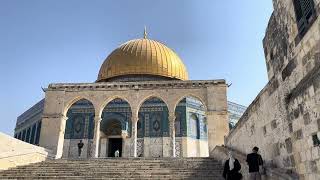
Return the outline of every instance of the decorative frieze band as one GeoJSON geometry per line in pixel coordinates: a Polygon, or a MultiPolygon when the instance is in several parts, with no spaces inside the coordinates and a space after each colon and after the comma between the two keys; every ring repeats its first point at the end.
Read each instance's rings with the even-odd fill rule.
{"type": "Polygon", "coordinates": [[[51,84],[44,90],[46,91],[51,90],[49,91],[60,90],[67,90],[71,91],[76,90],[115,90],[113,89],[120,90],[127,90],[131,89],[135,90],[144,89],[151,89],[155,88],[159,89],[164,88],[196,88],[213,86],[219,84],[221,84],[226,85],[226,84],[225,80],[200,80],[198,81],[154,81],[132,82],[116,82],[86,83],[69,83],[51,84]]]}

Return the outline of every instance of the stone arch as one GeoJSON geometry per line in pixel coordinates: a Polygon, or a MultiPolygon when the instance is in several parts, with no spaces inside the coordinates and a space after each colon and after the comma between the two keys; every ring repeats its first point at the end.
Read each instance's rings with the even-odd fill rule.
{"type": "Polygon", "coordinates": [[[67,113],[71,106],[80,100],[84,99],[90,102],[91,102],[91,103],[93,106],[96,112],[96,108],[94,103],[92,102],[95,102],[88,97],[84,96],[77,96],[75,97],[74,97],[66,103],[65,104],[63,111],[63,116],[66,117],[67,113]]]}
{"type": "Polygon", "coordinates": [[[169,106],[170,108],[169,103],[164,99],[166,98],[164,98],[159,95],[151,94],[152,95],[145,96],[137,105],[136,112],[131,112],[136,114],[132,114],[135,115],[137,118],[138,116],[138,114],[141,107],[146,101],[152,98],[157,98],[164,102],[165,103],[167,108],[168,108],[169,112],[170,112],[169,106]]]}
{"type": "Polygon", "coordinates": [[[137,149],[137,154],[148,157],[163,157],[168,149],[165,144],[167,144],[163,137],[170,137],[169,118],[169,108],[167,102],[162,98],[158,96],[152,94],[144,98],[138,105],[138,115],[139,119],[137,123],[137,131],[138,141],[141,145],[137,149]],[[146,144],[152,143],[150,148],[143,145],[146,141],[146,144]],[[138,123],[141,123],[139,128],[138,123]],[[138,132],[141,131],[141,133],[138,132]]]}
{"type": "Polygon", "coordinates": [[[68,104],[69,108],[67,110],[66,115],[66,119],[64,130],[63,157],[78,157],[78,152],[76,147],[80,139],[84,143],[85,147],[81,156],[86,158],[90,156],[90,148],[92,144],[94,125],[95,109],[94,105],[91,101],[86,98],[78,98],[74,98],[73,103],[68,104]]]}
{"type": "Polygon", "coordinates": [[[99,117],[102,119],[101,124],[104,120],[112,118],[117,119],[121,122],[123,126],[122,129],[130,132],[131,121],[132,113],[132,108],[129,102],[124,98],[118,97],[119,96],[115,96],[111,98],[106,99],[108,100],[103,102],[105,103],[101,104],[103,105],[99,111],[99,117]],[[125,106],[129,105],[129,110],[125,109],[128,107],[117,107],[121,109],[122,110],[118,111],[115,108],[114,111],[106,112],[104,112],[105,109],[108,110],[108,108],[112,108],[108,105],[112,105],[111,103],[117,104],[116,100],[122,100],[119,102],[125,104],[125,106]],[[108,117],[104,117],[105,113],[108,114],[108,117]],[[126,119],[126,121],[122,120],[125,119],[126,119]]]}
{"type": "Polygon", "coordinates": [[[207,104],[205,103],[206,101],[202,98],[199,96],[192,94],[186,94],[178,98],[178,100],[174,102],[174,108],[172,112],[175,112],[176,108],[178,105],[184,98],[191,97],[195,99],[199,100],[204,107],[204,111],[207,111],[207,104]]]}
{"type": "Polygon", "coordinates": [[[130,150],[126,149],[128,148],[125,144],[129,143],[128,137],[130,137],[131,131],[131,125],[132,107],[127,99],[120,96],[112,96],[106,99],[100,105],[99,114],[100,119],[101,117],[99,132],[104,134],[98,138],[100,138],[100,156],[105,157],[103,156],[110,157],[114,156],[115,151],[118,150],[120,151],[120,157],[124,152],[125,154],[130,150]]]}
{"type": "Polygon", "coordinates": [[[101,118],[102,113],[104,109],[108,106],[109,103],[116,99],[120,99],[126,101],[127,104],[128,102],[131,112],[131,117],[133,114],[133,109],[132,104],[126,97],[115,95],[116,96],[112,96],[105,99],[99,107],[100,108],[96,111],[98,112],[97,116],[101,118]]]}
{"type": "Polygon", "coordinates": [[[110,121],[106,122],[106,128],[104,133],[108,136],[111,135],[121,135],[121,132],[123,127],[122,127],[123,125],[121,120],[117,119],[111,119],[110,121]]]}

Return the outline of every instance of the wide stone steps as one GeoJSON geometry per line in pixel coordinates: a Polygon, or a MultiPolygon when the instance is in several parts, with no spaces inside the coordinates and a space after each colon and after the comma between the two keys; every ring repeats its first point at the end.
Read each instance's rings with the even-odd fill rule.
{"type": "Polygon", "coordinates": [[[0,179],[118,179],[193,179],[214,179],[221,180],[222,167],[220,163],[211,158],[154,158],[150,159],[144,158],[108,158],[106,159],[69,159],[49,160],[44,162],[32,164],[15,168],[0,172],[0,179]]]}

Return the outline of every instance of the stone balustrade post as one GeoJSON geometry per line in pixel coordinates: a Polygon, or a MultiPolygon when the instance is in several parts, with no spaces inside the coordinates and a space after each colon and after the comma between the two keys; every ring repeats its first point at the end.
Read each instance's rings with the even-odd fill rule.
{"type": "Polygon", "coordinates": [[[172,114],[170,115],[169,116],[169,127],[170,135],[171,143],[171,147],[172,157],[176,157],[175,148],[175,122],[176,116],[172,114]]]}
{"type": "Polygon", "coordinates": [[[137,157],[137,127],[138,117],[132,117],[132,138],[131,136],[133,143],[132,141],[133,147],[132,147],[133,149],[133,157],[137,157]]]}
{"type": "Polygon", "coordinates": [[[92,156],[95,158],[98,158],[99,154],[99,150],[100,136],[100,123],[102,119],[101,117],[96,117],[94,118],[95,122],[94,133],[93,148],[93,152],[92,156]]]}

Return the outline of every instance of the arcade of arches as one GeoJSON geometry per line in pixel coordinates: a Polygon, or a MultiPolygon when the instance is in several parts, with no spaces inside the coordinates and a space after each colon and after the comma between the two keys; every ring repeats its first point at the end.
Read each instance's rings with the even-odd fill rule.
{"type": "MultiPolygon", "coordinates": [[[[103,109],[100,125],[99,150],[98,157],[113,157],[116,150],[119,150],[121,156],[135,156],[134,153],[139,157],[162,157],[167,155],[171,156],[180,157],[184,156],[191,157],[208,156],[208,141],[205,111],[204,105],[196,98],[189,96],[180,101],[175,108],[175,114],[174,129],[170,128],[169,113],[166,103],[159,98],[155,97],[151,97],[145,100],[139,109],[137,125],[137,146],[135,147],[130,147],[133,135],[132,132],[133,123],[131,120],[132,113],[131,108],[128,102],[120,98],[116,98],[109,102],[103,109]],[[175,143],[170,146],[170,134],[174,133],[175,143]],[[191,144],[192,148],[182,147],[187,144],[191,144]],[[136,152],[132,149],[136,148],[136,152]]],[[[94,133],[94,123],[95,111],[94,107],[90,101],[85,99],[80,99],[73,104],[68,110],[64,138],[63,157],[78,157],[77,143],[81,140],[85,143],[83,150],[82,157],[91,157],[94,133]]]]}

